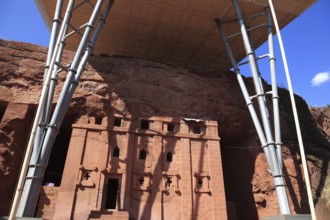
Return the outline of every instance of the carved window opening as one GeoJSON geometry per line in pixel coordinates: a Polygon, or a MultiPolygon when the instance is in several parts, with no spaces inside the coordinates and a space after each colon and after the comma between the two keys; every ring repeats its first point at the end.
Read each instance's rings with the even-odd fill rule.
{"type": "Polygon", "coordinates": [[[175,130],[175,124],[173,123],[168,123],[167,126],[167,131],[170,132],[174,132],[175,130]]]}
{"type": "Polygon", "coordinates": [[[93,176],[95,177],[95,173],[94,175],[93,173],[98,171],[97,167],[85,167],[81,165],[79,169],[80,170],[79,174],[79,178],[77,179],[76,184],[80,187],[84,187],[91,188],[95,187],[95,184],[93,176]]]}
{"type": "Polygon", "coordinates": [[[180,175],[179,174],[171,173],[166,173],[164,170],[162,173],[162,181],[161,190],[163,191],[167,191],[168,193],[172,191],[173,192],[179,193],[180,192],[179,185],[179,179],[181,179],[180,175]]]}
{"type": "Polygon", "coordinates": [[[167,162],[172,162],[173,158],[173,155],[171,151],[170,150],[167,154],[166,159],[167,162]]]}
{"type": "Polygon", "coordinates": [[[207,174],[209,173],[196,173],[194,174],[196,183],[195,188],[195,192],[198,193],[206,193],[210,194],[211,193],[210,182],[211,177],[207,174]]]}
{"type": "Polygon", "coordinates": [[[142,186],[144,182],[144,178],[141,176],[138,180],[140,186],[142,186]]]}
{"type": "Polygon", "coordinates": [[[146,156],[147,152],[143,149],[142,149],[139,154],[139,159],[142,160],[146,160],[146,156]]]}
{"type": "Polygon", "coordinates": [[[120,148],[119,150],[118,146],[116,146],[113,151],[113,155],[112,153],[113,157],[117,157],[118,158],[120,154],[120,148]]]}
{"type": "Polygon", "coordinates": [[[197,182],[197,186],[198,188],[202,188],[203,184],[203,179],[202,178],[198,178],[197,182]]]}
{"type": "Polygon", "coordinates": [[[134,175],[134,189],[137,190],[146,191],[150,191],[151,189],[151,180],[152,178],[151,173],[138,173],[134,175]]]}
{"type": "Polygon", "coordinates": [[[201,134],[201,126],[197,125],[195,125],[194,127],[193,125],[192,132],[195,134],[201,134]]]}
{"type": "Polygon", "coordinates": [[[166,186],[169,187],[171,186],[172,182],[172,178],[171,177],[167,177],[166,182],[166,186]]]}
{"type": "Polygon", "coordinates": [[[90,173],[92,172],[88,171],[84,171],[83,178],[84,180],[88,180],[91,176],[90,173]]]}
{"type": "Polygon", "coordinates": [[[95,117],[95,124],[99,125],[103,124],[102,123],[103,118],[101,117],[95,117]]]}
{"type": "Polygon", "coordinates": [[[150,121],[149,120],[141,119],[141,129],[149,129],[150,125],[150,121]]]}
{"type": "Polygon", "coordinates": [[[117,117],[115,117],[114,120],[114,127],[121,127],[122,119],[117,117]]]}

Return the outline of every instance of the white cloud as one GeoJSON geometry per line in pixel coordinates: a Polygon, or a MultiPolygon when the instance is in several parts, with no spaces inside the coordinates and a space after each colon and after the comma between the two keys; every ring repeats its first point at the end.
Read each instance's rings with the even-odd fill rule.
{"type": "Polygon", "coordinates": [[[330,81],[330,73],[329,71],[327,72],[323,72],[317,73],[311,81],[311,85],[312,84],[311,86],[320,86],[322,84],[328,81],[330,81]]]}

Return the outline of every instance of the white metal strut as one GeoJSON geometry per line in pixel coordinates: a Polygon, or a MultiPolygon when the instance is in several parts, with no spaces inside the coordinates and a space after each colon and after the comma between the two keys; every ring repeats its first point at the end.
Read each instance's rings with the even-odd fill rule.
{"type": "Polygon", "coordinates": [[[249,63],[256,95],[250,96],[244,82],[232,51],[230,47],[230,43],[228,38],[225,34],[222,27],[227,21],[222,22],[216,18],[216,22],[225,47],[231,62],[245,100],[246,104],[248,108],[258,135],[263,150],[267,159],[270,171],[273,178],[274,184],[278,199],[281,214],[286,215],[290,214],[290,210],[286,192],[282,169],[281,144],[281,137],[279,111],[278,95],[276,79],[275,60],[274,49],[272,35],[272,23],[269,8],[265,8],[267,30],[268,34],[269,54],[267,55],[269,58],[272,86],[272,91],[268,92],[268,93],[272,94],[273,105],[275,141],[274,139],[265,97],[267,93],[263,90],[257,62],[259,58],[256,57],[255,52],[251,45],[251,39],[248,32],[260,27],[264,27],[266,25],[258,25],[257,27],[247,28],[239,7],[237,0],[233,0],[233,3],[237,18],[238,25],[240,26],[240,33],[231,35],[230,37],[241,35],[245,48],[247,58],[249,63]],[[254,105],[253,107],[252,99],[256,99],[258,104],[261,121],[258,117],[254,105]]]}
{"type": "Polygon", "coordinates": [[[28,144],[13,202],[9,218],[11,220],[20,217],[33,217],[35,210],[45,169],[47,165],[52,147],[74,92],[77,86],[87,60],[91,54],[95,43],[98,37],[113,4],[113,0],[97,0],[94,6],[89,0],[76,1],[74,0],[69,0],[63,19],[61,19],[63,0],[57,0],[57,4],[52,28],[43,84],[38,107],[28,144]],[[61,61],[66,39],[74,34],[77,34],[81,36],[79,45],[71,63],[67,69],[61,61]],[[78,27],[70,22],[70,18],[75,15],[74,11],[87,4],[91,6],[91,14],[89,20],[78,27]],[[51,114],[51,107],[56,86],[57,75],[59,70],[66,71],[66,79],[62,89],[53,114],[51,114]],[[99,17],[97,25],[96,22],[99,17]],[[102,14],[101,10],[104,10],[102,14]]]}

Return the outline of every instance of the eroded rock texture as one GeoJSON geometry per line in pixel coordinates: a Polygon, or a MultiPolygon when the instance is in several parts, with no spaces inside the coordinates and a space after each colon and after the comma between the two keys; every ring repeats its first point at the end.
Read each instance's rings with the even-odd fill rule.
{"type": "MultiPolygon", "coordinates": [[[[67,113],[78,118],[83,115],[94,116],[109,116],[115,113],[134,118],[157,116],[186,117],[206,118],[218,121],[222,155],[226,196],[228,207],[229,219],[258,219],[263,216],[279,214],[278,207],[272,179],[268,171],[268,166],[234,74],[228,71],[208,70],[188,68],[135,58],[123,57],[91,57],[67,113]]],[[[0,104],[2,115],[0,134],[0,196],[6,205],[1,204],[0,215],[7,214],[22,158],[22,153],[25,147],[35,107],[37,103],[42,83],[44,62],[46,58],[47,48],[21,43],[0,41],[0,104]],[[17,115],[6,116],[8,109],[17,109],[17,115]],[[11,105],[21,106],[15,108],[11,105]],[[22,107],[26,113],[21,112],[22,107]]],[[[326,219],[330,214],[330,180],[327,176],[329,171],[330,147],[326,135],[329,135],[329,112],[317,115],[312,111],[315,121],[309,111],[307,104],[297,95],[297,102],[311,177],[318,219],[326,219]],[[317,125],[322,125],[323,130],[317,125]]],[[[289,98],[287,91],[280,89],[280,104],[283,144],[284,169],[291,209],[293,213],[309,213],[307,198],[302,175],[302,169],[289,98]]],[[[69,63],[73,55],[71,52],[65,52],[64,62],[69,63]]],[[[61,72],[58,77],[59,88],[64,83],[65,75],[61,72]]],[[[249,79],[244,79],[252,93],[253,87],[249,79]]],[[[265,90],[269,90],[269,85],[265,85],[265,90]]],[[[55,101],[59,94],[56,90],[55,101]]],[[[268,103],[272,103],[269,96],[268,103]]]]}

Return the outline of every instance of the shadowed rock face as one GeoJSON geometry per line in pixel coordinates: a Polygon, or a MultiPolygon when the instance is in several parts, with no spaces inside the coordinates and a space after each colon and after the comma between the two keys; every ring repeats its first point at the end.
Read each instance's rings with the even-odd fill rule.
{"type": "Polygon", "coordinates": [[[329,141],[330,139],[330,105],[327,106],[329,107],[323,107],[319,108],[313,107],[310,108],[310,111],[315,121],[317,122],[318,128],[322,130],[329,141]]]}
{"type": "MultiPolygon", "coordinates": [[[[268,166],[240,91],[235,75],[230,71],[205,70],[188,68],[135,58],[121,57],[91,57],[69,108],[69,113],[79,116],[110,116],[115,113],[134,118],[159,116],[205,118],[218,121],[224,173],[225,186],[230,216],[237,216],[241,219],[257,219],[263,216],[278,214],[278,207],[272,179],[267,170],[268,166]]],[[[46,58],[47,48],[23,43],[0,41],[0,118],[3,114],[0,129],[0,196],[10,203],[22,156],[32,119],[34,106],[37,104],[42,83],[44,62],[46,58]],[[18,115],[6,116],[8,109],[15,109],[11,103],[26,107],[26,112],[17,113],[18,115]],[[25,126],[23,130],[15,124],[18,120],[25,126]]],[[[323,111],[327,118],[312,109],[313,118],[305,102],[297,96],[297,103],[303,131],[305,147],[307,152],[316,204],[318,219],[325,219],[330,213],[330,183],[327,177],[329,167],[329,143],[327,139],[329,124],[329,110],[323,111]],[[316,122],[322,125],[324,132],[317,126],[316,122]]],[[[308,205],[301,170],[301,163],[298,150],[289,98],[286,90],[280,89],[280,105],[283,142],[283,155],[288,192],[292,213],[308,213],[308,205]]],[[[61,87],[65,79],[65,74],[60,72],[57,84],[61,87]]],[[[69,63],[73,53],[66,51],[64,58],[64,63],[69,63]]],[[[0,206],[0,215],[4,215],[8,212],[9,206],[0,206]]],[[[245,79],[252,96],[253,87],[249,79],[245,79]]],[[[55,101],[59,95],[59,91],[55,91],[55,101]]],[[[266,91],[270,86],[265,84],[266,91]]],[[[272,103],[270,98],[267,103],[272,103]]]]}

